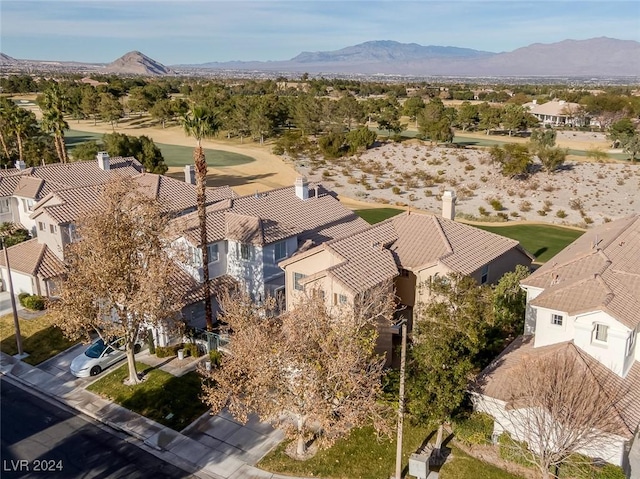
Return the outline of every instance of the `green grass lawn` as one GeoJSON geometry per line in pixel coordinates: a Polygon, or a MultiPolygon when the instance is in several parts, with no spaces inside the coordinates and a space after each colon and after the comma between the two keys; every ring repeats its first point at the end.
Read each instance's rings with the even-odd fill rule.
{"type": "MultiPolygon", "coordinates": [[[[204,149],[208,166],[213,167],[223,167],[239,165],[255,161],[252,157],[245,155],[221,150],[211,149],[204,149]]],[[[162,152],[164,159],[166,165],[170,167],[180,167],[193,162],[193,148],[184,146],[156,143],[162,152]]],[[[65,140],[68,148],[71,153],[76,145],[92,140],[101,141],[103,134],[72,130],[65,131],[65,140]]]]}
{"type": "Polygon", "coordinates": [[[391,208],[374,208],[372,209],[364,209],[354,210],[354,213],[362,218],[370,224],[374,224],[382,221],[399,214],[405,211],[401,209],[391,208]]]}
{"type": "MultiPolygon", "coordinates": [[[[395,439],[377,439],[374,430],[370,427],[352,430],[349,437],[338,441],[329,449],[319,451],[314,457],[306,461],[298,461],[290,458],[284,452],[287,442],[282,443],[259,463],[258,467],[273,472],[309,477],[320,477],[340,479],[372,479],[387,478],[395,472],[395,439]]],[[[496,479],[517,479],[519,478],[494,466],[471,457],[454,447],[452,452],[453,456],[441,471],[441,479],[467,479],[471,478],[496,479]]],[[[409,455],[420,448],[425,440],[433,435],[432,428],[416,427],[405,423],[403,442],[403,467],[407,469],[409,455]]]]}
{"type": "Polygon", "coordinates": [[[525,249],[536,257],[536,262],[546,262],[565,247],[583,234],[583,231],[555,226],[545,225],[516,225],[510,226],[496,226],[474,225],[479,228],[497,234],[519,241],[525,249]]]}
{"type": "Polygon", "coordinates": [[[146,374],[146,380],[137,386],[127,386],[122,383],[128,376],[128,367],[125,361],[125,364],[92,384],[87,389],[117,403],[126,408],[173,429],[179,431],[191,423],[207,410],[207,406],[202,403],[199,398],[201,391],[201,379],[198,373],[192,371],[180,377],[176,377],[164,371],[153,368],[143,363],[136,363],[138,371],[146,374]],[[170,414],[174,415],[168,418],[170,414]]]}
{"type": "MultiPolygon", "coordinates": [[[[64,337],[60,329],[54,326],[50,318],[46,314],[38,318],[26,320],[19,319],[19,324],[21,333],[23,350],[30,354],[24,361],[29,364],[36,365],[66,350],[79,341],[70,341],[64,337]]],[[[7,354],[14,355],[18,353],[17,348],[13,318],[12,314],[0,317],[0,350],[7,354]]]]}

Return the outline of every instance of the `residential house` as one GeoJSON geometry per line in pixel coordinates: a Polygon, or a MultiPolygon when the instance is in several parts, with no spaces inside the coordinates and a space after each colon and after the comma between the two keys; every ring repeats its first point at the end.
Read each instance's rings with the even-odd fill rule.
{"type": "MultiPolygon", "coordinates": [[[[398,299],[400,312],[408,319],[411,328],[412,312],[417,305],[429,301],[428,283],[435,277],[455,273],[470,275],[481,284],[495,282],[505,273],[512,270],[519,264],[530,266],[533,258],[516,241],[435,215],[407,212],[298,254],[280,263],[286,274],[286,299],[287,309],[293,308],[299,296],[315,290],[322,291],[328,306],[354,303],[354,298],[385,282],[393,284],[398,299]]],[[[378,351],[387,353],[388,361],[391,356],[394,329],[385,328],[379,331],[378,351]]],[[[444,211],[450,218],[454,216],[451,203],[452,195],[446,194],[444,211]]]]}
{"type": "MultiPolygon", "coordinates": [[[[278,264],[295,253],[365,228],[367,223],[341,204],[334,194],[319,184],[310,184],[302,177],[297,179],[295,185],[240,197],[234,197],[207,207],[207,236],[209,243],[209,274],[212,279],[227,277],[241,284],[254,299],[259,301],[269,296],[280,298],[284,296],[285,274],[278,264]]],[[[200,252],[200,239],[197,212],[176,220],[184,233],[177,241],[183,243],[191,252],[190,261],[183,267],[201,282],[203,275],[202,258],[200,252]]]]}
{"type": "Polygon", "coordinates": [[[556,100],[547,102],[542,104],[538,104],[536,99],[532,101],[523,105],[523,106],[544,125],[555,126],[563,126],[568,125],[576,127],[589,125],[591,119],[585,115],[581,106],[576,103],[567,102],[563,100],[556,100]]]}
{"type": "Polygon", "coordinates": [[[558,254],[521,283],[527,294],[527,306],[524,336],[515,342],[491,365],[482,373],[479,383],[483,384],[476,393],[476,407],[496,417],[494,430],[497,435],[504,430],[516,434],[508,419],[510,415],[508,411],[516,406],[509,403],[509,384],[507,378],[511,370],[523,356],[531,358],[543,357],[553,351],[562,350],[576,357],[593,371],[599,371],[607,378],[607,382],[627,391],[628,407],[612,408],[611,414],[618,414],[622,425],[618,434],[613,438],[603,434],[602,441],[584,453],[624,467],[632,477],[640,477],[640,349],[637,345],[637,337],[640,326],[640,214],[603,224],[590,230],[558,254]]]}

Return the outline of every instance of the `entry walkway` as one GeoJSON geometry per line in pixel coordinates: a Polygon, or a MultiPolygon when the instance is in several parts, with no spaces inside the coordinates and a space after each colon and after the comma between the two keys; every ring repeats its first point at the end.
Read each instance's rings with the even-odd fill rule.
{"type": "MultiPolygon", "coordinates": [[[[152,452],[159,457],[199,477],[221,479],[286,479],[291,477],[271,474],[253,466],[283,439],[283,433],[253,418],[245,425],[238,423],[225,411],[216,416],[204,415],[180,433],[137,414],[90,392],[84,388],[96,378],[78,379],[68,372],[69,362],[87,346],[79,345],[35,367],[31,366],[10,356],[0,352],[0,374],[54,399],[115,429],[126,433],[136,440],[138,445],[152,452]]],[[[144,362],[150,358],[143,358],[144,352],[139,354],[139,359],[144,362]]],[[[196,360],[185,367],[196,368],[196,360]]],[[[163,368],[173,361],[168,361],[163,368]]],[[[182,366],[176,363],[173,367],[182,366]]]]}

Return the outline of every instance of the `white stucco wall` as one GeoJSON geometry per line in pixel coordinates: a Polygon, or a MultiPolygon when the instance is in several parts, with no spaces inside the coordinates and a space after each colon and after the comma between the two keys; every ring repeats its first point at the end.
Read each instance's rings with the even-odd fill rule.
{"type": "MultiPolygon", "coordinates": [[[[11,274],[12,282],[14,293],[16,295],[23,293],[34,294],[38,292],[34,290],[33,280],[31,276],[21,273],[12,270],[11,274]]],[[[9,291],[7,270],[4,266],[1,269],[2,280],[5,291],[9,291]]]]}
{"type": "Polygon", "coordinates": [[[249,245],[250,249],[250,254],[249,259],[245,260],[241,258],[241,243],[234,241],[228,241],[227,268],[227,273],[245,286],[248,293],[252,295],[255,299],[264,299],[265,292],[264,287],[263,260],[263,251],[262,247],[255,245],[249,245]]]}
{"type": "Polygon", "coordinates": [[[574,319],[565,312],[536,307],[536,325],[534,341],[534,347],[539,347],[572,340],[574,336],[574,319]],[[552,314],[557,314],[563,316],[562,325],[552,324],[552,314]]]}
{"type": "MultiPolygon", "coordinates": [[[[494,418],[494,434],[499,435],[506,430],[514,439],[532,444],[537,443],[527,428],[523,427],[523,418],[526,413],[526,409],[506,410],[504,401],[473,393],[472,398],[474,406],[474,410],[486,413],[494,418]]],[[[601,459],[618,466],[623,466],[626,461],[626,441],[623,437],[603,433],[598,441],[587,448],[580,449],[575,452],[594,458],[601,459]]]]}
{"type": "Polygon", "coordinates": [[[627,339],[631,333],[631,329],[626,327],[614,319],[606,313],[601,311],[597,311],[591,313],[580,315],[575,318],[575,332],[574,343],[605,366],[620,375],[626,372],[625,365],[626,354],[625,353],[627,339]],[[602,324],[608,327],[607,339],[606,343],[595,340],[595,324],[602,324]]]}

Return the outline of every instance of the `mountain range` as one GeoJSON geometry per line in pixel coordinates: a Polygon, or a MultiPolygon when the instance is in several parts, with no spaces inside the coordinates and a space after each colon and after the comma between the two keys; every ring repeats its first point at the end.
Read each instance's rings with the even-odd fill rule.
{"type": "MultiPolygon", "coordinates": [[[[275,72],[373,75],[378,74],[418,76],[497,77],[640,77],[640,42],[602,37],[585,40],[568,40],[547,44],[537,43],[509,52],[496,53],[452,46],[424,46],[414,43],[403,43],[387,40],[366,42],[332,51],[303,52],[287,61],[240,61],[174,65],[170,68],[137,51],[129,52],[108,65],[86,64],[88,69],[108,73],[146,75],[167,75],[185,72],[214,72],[224,70],[242,70],[262,72],[275,72]]],[[[22,64],[34,69],[40,64],[49,68],[54,64],[62,67],[72,64],[76,70],[80,64],[73,62],[40,62],[32,60],[18,60],[0,53],[0,64],[18,70],[22,64]]]]}

